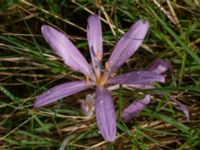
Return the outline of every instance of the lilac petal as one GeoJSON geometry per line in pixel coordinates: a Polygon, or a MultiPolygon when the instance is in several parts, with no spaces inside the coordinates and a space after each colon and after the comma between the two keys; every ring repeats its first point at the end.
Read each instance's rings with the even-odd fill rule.
{"type": "Polygon", "coordinates": [[[96,15],[91,15],[88,19],[87,33],[87,37],[89,46],[90,53],[92,60],[92,61],[94,68],[97,68],[101,66],[99,64],[101,61],[103,53],[103,49],[102,46],[103,48],[102,32],[101,23],[98,16],[96,15]]]}
{"type": "Polygon", "coordinates": [[[47,25],[43,25],[41,29],[43,35],[46,41],[51,47],[58,56],[62,57],[66,65],[67,65],[73,69],[73,70],[78,71],[89,77],[93,78],[93,74],[91,70],[90,66],[86,60],[83,56],[78,50],[66,36],[60,32],[53,28],[47,25]]]}
{"type": "Polygon", "coordinates": [[[130,88],[141,89],[154,89],[155,87],[156,86],[152,83],[148,83],[144,84],[126,84],[122,86],[125,87],[130,88]]]}
{"type": "Polygon", "coordinates": [[[122,38],[119,41],[113,51],[108,61],[108,63],[111,73],[115,71],[122,65],[127,61],[127,59],[133,55],[142,43],[148,31],[149,25],[148,21],[142,22],[144,21],[139,20],[133,25],[131,27],[128,32],[126,32],[122,38]]]}
{"type": "Polygon", "coordinates": [[[95,96],[96,101],[95,102],[95,108],[97,123],[98,126],[102,135],[106,141],[112,142],[115,140],[116,136],[116,118],[114,106],[112,98],[107,89],[103,87],[97,87],[95,96]]]}
{"type": "Polygon", "coordinates": [[[135,116],[145,109],[145,108],[150,102],[150,95],[146,95],[144,99],[139,100],[133,103],[123,110],[121,115],[122,121],[123,119],[126,123],[127,122],[133,118],[135,116]]]}
{"type": "Polygon", "coordinates": [[[181,111],[183,111],[183,113],[184,113],[187,120],[188,122],[190,119],[189,112],[186,106],[180,102],[178,101],[174,98],[170,96],[170,98],[181,111]]]}
{"type": "Polygon", "coordinates": [[[169,69],[170,67],[171,69],[171,67],[170,63],[164,60],[158,58],[158,59],[155,60],[148,70],[149,71],[150,71],[161,74],[162,73],[163,73],[169,69]]]}
{"type": "MultiPolygon", "coordinates": [[[[152,64],[148,70],[149,71],[153,72],[154,73],[161,74],[163,73],[171,67],[171,64],[170,66],[169,62],[163,60],[158,58],[158,59],[155,60],[152,64]]],[[[155,85],[151,83],[145,83],[140,84],[131,84],[123,85],[128,87],[130,88],[145,89],[154,89],[155,87],[155,85]]],[[[161,75],[160,75],[163,79],[165,77],[161,75]]]]}
{"type": "Polygon", "coordinates": [[[38,96],[34,104],[35,109],[40,107],[51,103],[56,101],[60,99],[71,95],[77,93],[93,86],[94,86],[94,83],[92,82],[90,82],[86,84],[86,81],[82,80],[83,81],[77,81],[61,84],[50,89],[42,94],[38,96]]]}
{"type": "Polygon", "coordinates": [[[133,84],[137,85],[146,84],[144,85],[150,84],[154,81],[161,82],[165,82],[165,78],[161,75],[150,71],[132,71],[134,72],[125,73],[117,76],[108,81],[107,85],[108,84],[133,84]]]}

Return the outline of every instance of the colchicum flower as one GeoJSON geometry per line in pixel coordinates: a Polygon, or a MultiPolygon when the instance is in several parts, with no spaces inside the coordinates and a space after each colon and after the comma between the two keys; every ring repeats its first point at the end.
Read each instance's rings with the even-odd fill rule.
{"type": "MultiPolygon", "coordinates": [[[[149,25],[148,21],[143,21],[139,20],[134,24],[131,27],[121,38],[115,47],[109,59],[105,64],[105,70],[102,69],[103,44],[101,24],[98,15],[93,15],[88,18],[87,34],[87,38],[92,62],[92,68],[88,63],[79,51],[65,35],[53,28],[47,25],[43,25],[41,29],[44,37],[47,42],[51,47],[55,53],[63,59],[65,64],[73,70],[80,72],[85,76],[85,80],[74,81],[72,82],[61,84],[50,89],[37,97],[33,107],[37,108],[49,104],[63,98],[90,88],[94,86],[96,87],[95,98],[95,109],[97,124],[103,137],[106,141],[113,142],[116,137],[116,117],[114,104],[111,95],[105,86],[116,84],[120,84],[127,85],[141,89],[150,88],[154,87],[153,82],[165,82],[165,79],[157,67],[157,71],[148,70],[146,71],[135,71],[114,76],[114,74],[136,51],[142,43],[148,31],[149,25]]],[[[150,95],[148,95],[141,101],[145,104],[142,107],[140,103],[137,104],[137,110],[136,107],[131,108],[131,116],[133,116],[133,110],[135,115],[139,112],[149,103],[150,95]]],[[[124,118],[128,119],[129,118],[124,113],[124,118]]],[[[127,108],[127,113],[129,110],[127,108]]]]}
{"type": "MultiPolygon", "coordinates": [[[[130,121],[131,119],[143,110],[144,110],[146,106],[150,103],[150,93],[143,98],[143,99],[135,101],[122,111],[121,115],[121,119],[125,121],[126,122],[130,121]]],[[[160,59],[156,59],[149,68],[148,71],[154,72],[155,73],[162,74],[167,71],[167,70],[171,68],[171,65],[166,61],[160,59]]],[[[188,122],[190,118],[189,113],[189,112],[186,106],[171,96],[169,96],[169,100],[171,100],[177,108],[181,110],[183,112],[188,122]]],[[[146,84],[137,84],[139,85],[131,84],[125,84],[122,86],[127,86],[131,88],[149,89],[153,89],[156,88],[154,84],[155,83],[148,83],[146,84]]],[[[157,93],[161,96],[163,96],[163,94],[161,93],[157,93]]]]}

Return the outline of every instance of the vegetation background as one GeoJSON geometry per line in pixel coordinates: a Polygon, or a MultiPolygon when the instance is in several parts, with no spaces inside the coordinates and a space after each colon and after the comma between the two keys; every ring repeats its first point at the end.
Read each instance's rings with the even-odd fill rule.
{"type": "Polygon", "coordinates": [[[102,150],[113,149],[119,150],[142,149],[175,149],[182,150],[189,149],[191,150],[200,149],[200,38],[200,0],[194,0],[101,0],[4,0],[0,2],[0,149],[57,149],[60,147],[67,150],[86,149],[102,150]],[[118,136],[115,143],[109,143],[105,142],[99,133],[96,125],[95,116],[89,118],[82,115],[79,100],[84,99],[87,94],[94,92],[93,89],[65,98],[52,105],[37,110],[33,108],[33,103],[37,95],[57,84],[78,79],[80,74],[74,72],[65,66],[60,58],[56,56],[42,37],[40,29],[42,24],[48,24],[65,32],[86,58],[90,61],[89,53],[86,38],[86,27],[88,15],[95,14],[101,15],[104,39],[104,63],[113,49],[120,36],[138,19],[148,20],[150,23],[150,31],[144,42],[145,43],[127,63],[121,68],[120,72],[127,72],[131,70],[145,69],[150,65],[152,61],[158,57],[167,60],[172,64],[172,68],[167,75],[167,83],[158,85],[155,90],[143,91],[137,90],[117,89],[112,92],[118,117],[118,136]],[[126,123],[122,122],[119,118],[121,110],[136,99],[148,93],[155,93],[159,91],[163,92],[166,95],[162,98],[157,95],[153,95],[151,103],[147,108],[130,122],[126,123]],[[190,114],[190,121],[186,121],[184,114],[173,105],[169,98],[170,94],[188,107],[190,114]]]}

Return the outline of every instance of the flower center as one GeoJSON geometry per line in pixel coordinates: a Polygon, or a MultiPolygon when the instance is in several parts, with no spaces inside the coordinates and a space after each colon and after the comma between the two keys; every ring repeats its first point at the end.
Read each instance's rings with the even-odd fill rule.
{"type": "Polygon", "coordinates": [[[102,86],[106,84],[104,83],[106,83],[108,78],[107,77],[103,75],[104,76],[98,76],[100,77],[96,78],[96,85],[98,86],[102,86]]]}

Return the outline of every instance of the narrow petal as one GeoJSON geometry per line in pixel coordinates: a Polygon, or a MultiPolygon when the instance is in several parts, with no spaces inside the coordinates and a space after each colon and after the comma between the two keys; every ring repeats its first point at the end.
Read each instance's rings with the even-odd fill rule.
{"type": "Polygon", "coordinates": [[[133,103],[123,110],[121,115],[122,121],[123,119],[126,123],[127,122],[133,118],[135,116],[145,109],[145,108],[150,102],[150,95],[146,95],[144,99],[139,100],[133,103]]]}
{"type": "Polygon", "coordinates": [[[148,31],[149,25],[148,21],[142,22],[144,21],[139,20],[133,25],[132,26],[129,30],[129,31],[124,34],[124,35],[119,41],[113,51],[113,52],[110,57],[108,61],[108,62],[110,69],[111,73],[115,71],[122,65],[126,62],[128,58],[132,56],[142,43],[148,31]]]}
{"type": "Polygon", "coordinates": [[[107,85],[108,84],[133,84],[138,85],[143,84],[147,85],[148,84],[153,84],[151,83],[155,81],[160,82],[165,82],[165,78],[161,75],[150,71],[132,71],[134,72],[125,73],[117,76],[108,81],[107,85]]]}
{"type": "Polygon", "coordinates": [[[97,123],[98,126],[102,135],[106,141],[112,142],[115,140],[116,136],[116,118],[114,106],[112,98],[107,89],[103,87],[97,87],[95,96],[96,98],[95,104],[95,108],[97,123]]]}
{"type": "Polygon", "coordinates": [[[179,109],[184,113],[187,120],[188,122],[190,119],[189,112],[186,106],[174,98],[170,96],[170,100],[172,100],[179,109]]]}
{"type": "Polygon", "coordinates": [[[41,29],[43,35],[46,41],[51,47],[57,55],[64,59],[65,64],[72,68],[73,70],[78,71],[82,73],[87,76],[89,76],[93,79],[93,75],[90,67],[88,63],[81,53],[78,50],[66,36],[60,32],[53,28],[47,25],[43,25],[41,29]]]}
{"type": "Polygon", "coordinates": [[[171,68],[171,67],[170,63],[164,60],[158,58],[158,59],[155,60],[152,64],[148,70],[149,71],[150,71],[161,74],[165,72],[170,68],[171,68]]]}
{"type": "Polygon", "coordinates": [[[103,53],[103,48],[102,31],[101,23],[98,16],[96,15],[91,15],[88,19],[87,33],[87,37],[89,46],[90,53],[92,60],[92,61],[94,68],[99,68],[103,53]]]}
{"type": "Polygon", "coordinates": [[[144,89],[142,90],[147,89],[154,89],[155,87],[156,86],[152,83],[148,83],[144,84],[123,84],[123,87],[131,88],[138,89],[144,89]]]}
{"type": "Polygon", "coordinates": [[[77,93],[93,86],[95,84],[92,82],[90,82],[86,84],[86,81],[82,80],[83,81],[77,81],[61,84],[50,89],[42,94],[38,96],[34,104],[35,109],[40,107],[51,103],[56,101],[60,99],[71,95],[77,93]]]}

